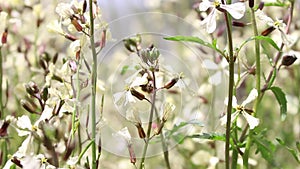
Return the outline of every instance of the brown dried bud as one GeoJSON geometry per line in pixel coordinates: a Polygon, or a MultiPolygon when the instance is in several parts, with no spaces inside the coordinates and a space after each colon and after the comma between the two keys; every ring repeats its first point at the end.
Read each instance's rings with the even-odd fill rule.
{"type": "Polygon", "coordinates": [[[71,21],[72,25],[76,28],[77,31],[81,32],[83,29],[81,25],[79,24],[78,20],[73,17],[71,17],[71,21]]]}
{"type": "Polygon", "coordinates": [[[0,130],[0,137],[8,136],[7,135],[7,129],[10,123],[9,121],[4,121],[4,122],[1,127],[0,130]]]}
{"type": "Polygon", "coordinates": [[[254,0],[249,0],[249,7],[252,8],[254,7],[254,0]]]}
{"type": "Polygon", "coordinates": [[[259,4],[258,9],[262,10],[264,7],[264,2],[261,1],[259,4]]]}
{"type": "Polygon", "coordinates": [[[268,28],[261,33],[262,36],[267,36],[276,29],[276,28],[272,26],[268,28]]]}
{"type": "Polygon", "coordinates": [[[288,66],[292,65],[297,59],[298,58],[294,55],[286,55],[284,56],[283,57],[281,63],[281,65],[288,66]]]}
{"type": "Polygon", "coordinates": [[[178,82],[179,78],[177,77],[178,78],[174,78],[169,82],[164,85],[164,88],[169,89],[172,87],[178,82]]]}
{"type": "Polygon", "coordinates": [[[12,162],[18,166],[18,167],[23,168],[23,167],[20,160],[16,157],[14,157],[11,159],[11,163],[12,162]]]}
{"type": "Polygon", "coordinates": [[[137,163],[136,162],[136,157],[132,144],[128,144],[128,148],[130,157],[130,162],[133,164],[137,163]]]}
{"type": "Polygon", "coordinates": [[[247,26],[245,23],[236,21],[234,21],[233,20],[232,25],[238,27],[243,27],[247,26]]]}
{"type": "Polygon", "coordinates": [[[39,60],[39,64],[45,71],[47,68],[45,61],[42,59],[39,60]]]}
{"type": "Polygon", "coordinates": [[[7,43],[8,29],[6,28],[4,32],[2,34],[1,42],[2,44],[6,44],[7,43]]]}
{"type": "Polygon", "coordinates": [[[145,96],[144,95],[133,88],[130,89],[131,94],[140,100],[146,99],[145,98],[145,96]]]}
{"type": "Polygon", "coordinates": [[[146,135],[142,126],[141,123],[137,123],[135,126],[137,127],[138,131],[139,137],[143,139],[147,136],[146,135]]]}
{"type": "Polygon", "coordinates": [[[86,0],[84,0],[83,6],[83,10],[82,13],[85,13],[87,8],[87,4],[86,0]]]}
{"type": "Polygon", "coordinates": [[[78,38],[70,34],[65,34],[64,37],[69,40],[74,41],[76,41],[78,38]]]}
{"type": "Polygon", "coordinates": [[[53,64],[55,64],[58,58],[58,53],[55,53],[55,54],[52,59],[53,64]]]}

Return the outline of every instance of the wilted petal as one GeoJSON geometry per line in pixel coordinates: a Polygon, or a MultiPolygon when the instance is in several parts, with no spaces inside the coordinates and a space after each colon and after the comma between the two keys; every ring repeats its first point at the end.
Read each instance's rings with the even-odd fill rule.
{"type": "Polygon", "coordinates": [[[136,101],[134,97],[131,93],[130,91],[127,91],[125,95],[126,95],[125,105],[124,103],[125,106],[128,102],[131,103],[135,103],[136,101]]]}
{"type": "Polygon", "coordinates": [[[132,141],[131,140],[131,136],[127,127],[126,127],[122,129],[113,135],[116,136],[114,137],[120,136],[128,142],[132,141]]]}
{"type": "Polygon", "coordinates": [[[242,113],[249,125],[249,128],[252,129],[254,129],[257,125],[258,127],[259,121],[259,119],[254,117],[251,115],[250,115],[247,113],[243,111],[242,113]]]}
{"type": "Polygon", "coordinates": [[[264,13],[263,11],[259,10],[258,10],[254,13],[256,13],[256,17],[263,22],[267,23],[269,26],[273,26],[274,25],[274,21],[269,17],[265,14],[264,13]]]}
{"type": "Polygon", "coordinates": [[[199,10],[202,11],[206,11],[209,7],[213,7],[212,2],[208,1],[209,0],[206,0],[202,1],[199,5],[199,10]]]}
{"type": "Polygon", "coordinates": [[[238,3],[235,3],[227,5],[222,5],[220,6],[221,8],[226,10],[233,18],[238,19],[242,18],[244,15],[246,8],[245,9],[245,4],[241,2],[236,2],[238,3]]]}
{"type": "Polygon", "coordinates": [[[148,75],[146,72],[142,77],[136,77],[135,79],[130,86],[131,87],[133,87],[147,84],[148,82],[148,77],[147,79],[148,75]]]}
{"type": "Polygon", "coordinates": [[[243,101],[242,106],[244,106],[249,103],[256,99],[258,95],[258,93],[256,89],[252,89],[249,95],[245,101],[243,101]]]}

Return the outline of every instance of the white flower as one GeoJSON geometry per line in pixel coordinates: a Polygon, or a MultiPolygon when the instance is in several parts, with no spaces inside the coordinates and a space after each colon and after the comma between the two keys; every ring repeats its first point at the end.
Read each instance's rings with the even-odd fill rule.
{"type": "Polygon", "coordinates": [[[263,11],[259,10],[257,10],[256,13],[257,18],[261,21],[265,23],[269,26],[274,28],[280,31],[281,35],[281,38],[284,44],[288,45],[288,46],[294,43],[295,40],[294,40],[285,33],[284,30],[286,28],[286,24],[282,21],[284,20],[279,20],[277,17],[276,20],[274,20],[266,15],[263,11]]]}
{"type": "Polygon", "coordinates": [[[59,3],[56,8],[55,10],[57,14],[58,13],[62,18],[67,19],[65,18],[70,18],[74,13],[74,11],[72,9],[72,5],[69,3],[59,3]]]}
{"type": "Polygon", "coordinates": [[[227,11],[233,18],[238,19],[242,18],[244,16],[245,10],[245,4],[241,2],[238,2],[233,4],[225,5],[220,2],[222,1],[216,0],[213,2],[211,2],[207,0],[203,0],[200,4],[199,6],[199,10],[201,11],[205,11],[209,9],[207,8],[213,8],[211,12],[200,24],[202,25],[206,25],[206,29],[208,33],[211,33],[215,31],[216,27],[216,23],[217,9],[222,9],[227,11]]]}
{"type": "MultiPolygon", "coordinates": [[[[240,113],[242,114],[248,123],[250,128],[250,129],[254,129],[259,123],[259,119],[256,118],[247,113],[245,107],[246,105],[256,99],[258,95],[258,93],[256,89],[252,89],[250,93],[248,97],[247,97],[245,101],[243,101],[241,105],[238,105],[237,102],[236,97],[233,96],[232,105],[233,108],[236,109],[236,113],[235,111],[231,116],[231,120],[234,121],[240,113]]],[[[227,121],[227,114],[220,119],[221,121],[221,125],[225,125],[227,121]]],[[[228,98],[226,98],[224,102],[225,102],[226,105],[228,102],[228,98]]]]}
{"type": "Polygon", "coordinates": [[[132,138],[127,127],[126,127],[122,129],[113,135],[116,137],[120,136],[128,143],[132,142],[131,141],[131,137],[132,138]]]}

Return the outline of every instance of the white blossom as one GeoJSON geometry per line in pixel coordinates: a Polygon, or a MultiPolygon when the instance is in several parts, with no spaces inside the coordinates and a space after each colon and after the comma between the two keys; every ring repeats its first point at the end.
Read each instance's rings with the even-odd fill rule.
{"type": "Polygon", "coordinates": [[[245,4],[241,2],[239,2],[231,4],[225,5],[227,4],[222,4],[221,1],[217,0],[213,1],[215,2],[210,2],[209,0],[205,0],[200,3],[199,8],[200,11],[206,11],[210,8],[213,8],[211,12],[200,24],[202,25],[206,25],[206,29],[208,33],[210,33],[214,32],[216,28],[216,24],[217,10],[220,9],[226,10],[233,18],[238,19],[242,18],[244,16],[245,10],[245,4]]]}

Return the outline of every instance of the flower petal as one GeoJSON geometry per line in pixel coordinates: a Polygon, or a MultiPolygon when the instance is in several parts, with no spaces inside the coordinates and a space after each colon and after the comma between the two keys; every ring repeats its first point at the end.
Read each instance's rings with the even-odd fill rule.
{"type": "Polygon", "coordinates": [[[249,103],[256,99],[258,95],[258,93],[256,89],[252,89],[249,95],[246,99],[247,100],[243,101],[242,106],[244,106],[249,103]]]}
{"type": "MultiPolygon", "coordinates": [[[[224,125],[222,126],[226,125],[227,121],[227,114],[225,115],[220,119],[221,123],[221,125],[224,125]]],[[[231,123],[236,119],[239,113],[239,111],[237,111],[232,114],[231,115],[231,123]]]]}
{"type": "Polygon", "coordinates": [[[274,21],[269,17],[262,11],[260,10],[258,10],[254,13],[256,13],[256,17],[260,20],[266,23],[270,26],[273,26],[274,25],[274,21]]]}
{"type": "Polygon", "coordinates": [[[206,11],[209,7],[213,7],[212,2],[208,1],[209,0],[206,0],[202,1],[199,5],[199,10],[202,11],[206,11]]]}
{"type": "Polygon", "coordinates": [[[252,129],[254,129],[257,125],[258,127],[259,121],[259,119],[254,117],[251,115],[250,115],[247,113],[243,111],[242,113],[249,125],[249,128],[252,129]]]}
{"type": "MultiPolygon", "coordinates": [[[[233,96],[232,99],[232,107],[235,108],[237,107],[237,100],[235,96],[233,96]]],[[[224,103],[227,107],[228,105],[228,97],[226,97],[224,101],[224,103]]]]}
{"type": "Polygon", "coordinates": [[[206,23],[206,31],[209,33],[213,33],[215,31],[216,27],[216,9],[214,8],[210,14],[202,21],[200,23],[201,25],[205,25],[206,23]]]}
{"type": "Polygon", "coordinates": [[[220,6],[221,8],[226,10],[233,18],[238,19],[242,18],[244,15],[246,8],[245,9],[245,4],[241,2],[236,2],[238,3],[235,3],[227,5],[222,5],[220,6]]]}

